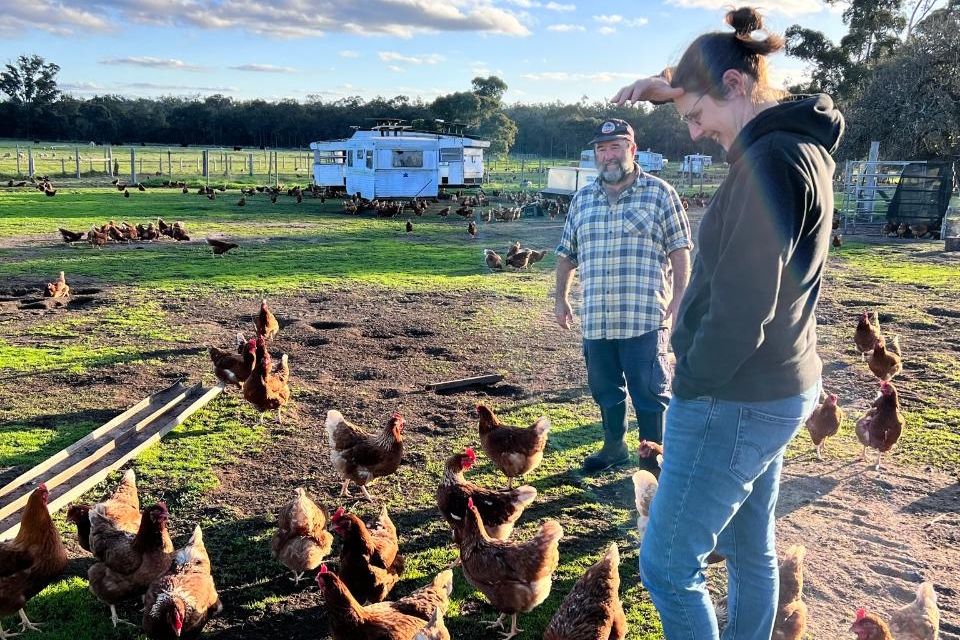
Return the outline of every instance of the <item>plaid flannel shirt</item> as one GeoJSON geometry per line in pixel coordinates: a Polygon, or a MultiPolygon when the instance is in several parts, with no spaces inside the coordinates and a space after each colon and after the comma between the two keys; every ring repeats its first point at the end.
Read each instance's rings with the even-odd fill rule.
{"type": "Polygon", "coordinates": [[[692,247],[689,222],[677,192],[663,180],[639,171],[636,181],[620,194],[614,207],[610,205],[599,178],[576,193],[571,202],[563,233],[556,254],[568,259],[577,267],[583,291],[583,303],[580,315],[584,339],[624,339],[638,336],[661,327],[671,295],[671,284],[668,279],[668,254],[675,250],[692,247]]]}

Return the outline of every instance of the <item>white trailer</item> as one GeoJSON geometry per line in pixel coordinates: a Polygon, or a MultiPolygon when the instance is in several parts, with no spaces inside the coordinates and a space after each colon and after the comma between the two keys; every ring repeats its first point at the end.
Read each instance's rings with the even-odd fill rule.
{"type": "Polygon", "coordinates": [[[367,130],[359,129],[348,139],[322,142],[315,142],[310,145],[314,152],[314,180],[320,186],[342,186],[350,194],[358,193],[365,198],[394,198],[433,197],[438,195],[440,187],[478,186],[482,183],[484,175],[483,149],[489,147],[489,141],[473,139],[462,135],[416,131],[398,121],[385,121],[367,130]]]}
{"type": "Polygon", "coordinates": [[[325,142],[314,142],[310,146],[314,151],[314,163],[313,167],[314,183],[318,186],[336,190],[346,188],[346,151],[343,140],[325,142]]]}
{"type": "Polygon", "coordinates": [[[712,157],[708,155],[697,154],[685,155],[681,167],[680,172],[698,176],[703,175],[706,168],[712,165],[712,157]]]}
{"type": "Polygon", "coordinates": [[[547,186],[541,192],[547,198],[557,198],[569,200],[577,191],[595,180],[599,174],[595,167],[573,167],[558,166],[547,168],[547,186]]]}

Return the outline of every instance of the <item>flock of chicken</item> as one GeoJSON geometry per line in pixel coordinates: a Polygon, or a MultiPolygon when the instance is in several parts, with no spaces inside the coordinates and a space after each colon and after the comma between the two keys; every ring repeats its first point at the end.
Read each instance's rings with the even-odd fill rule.
{"type": "Polygon", "coordinates": [[[140,241],[151,242],[165,236],[178,242],[191,240],[182,221],[177,221],[171,224],[166,223],[163,219],[158,217],[155,225],[152,221],[145,225],[139,223],[135,226],[123,220],[118,226],[113,219],[99,226],[91,224],[91,228],[88,232],[74,231],[63,228],[58,229],[64,242],[70,244],[85,240],[93,247],[100,248],[109,242],[122,242],[127,243],[140,241]]]}
{"type": "Polygon", "coordinates": [[[523,269],[543,259],[547,255],[547,250],[536,250],[528,248],[522,248],[518,240],[508,248],[505,259],[492,249],[484,249],[485,263],[490,270],[503,270],[504,261],[508,265],[515,269],[523,269]]]}
{"type": "MultiPolygon", "coordinates": [[[[436,493],[437,504],[460,550],[458,562],[466,581],[482,592],[501,615],[494,624],[500,627],[506,615],[513,618],[505,639],[518,635],[517,616],[538,606],[548,597],[559,560],[559,542],[564,532],[556,520],[543,521],[536,536],[522,543],[510,539],[514,525],[538,494],[533,486],[512,487],[513,481],[541,464],[551,424],[545,416],[524,428],[504,425],[489,407],[477,404],[481,448],[507,479],[506,489],[487,489],[463,477],[477,459],[472,448],[450,456],[436,493]]],[[[453,584],[453,571],[443,570],[428,584],[406,597],[386,600],[405,569],[396,529],[385,507],[370,524],[339,507],[329,518],[330,528],[342,539],[336,573],[323,564],[334,546],[326,511],[298,487],[290,501],[281,507],[270,546],[273,555],[300,580],[307,571],[315,572],[334,640],[402,640],[451,638],[443,622],[453,584]]],[[[134,471],[128,470],[112,495],[100,504],[71,506],[66,519],[76,524],[78,543],[98,559],[87,572],[91,591],[110,608],[113,625],[120,623],[115,606],[126,599],[144,595],[143,629],[150,638],[196,638],[208,620],[222,609],[199,526],[185,547],[175,552],[167,528],[170,514],[162,502],[141,510],[134,471]]],[[[0,575],[0,616],[19,611],[23,628],[34,628],[23,611],[24,603],[58,576],[68,563],[65,548],[47,508],[48,488],[41,484],[28,501],[16,540],[0,544],[0,556],[14,567],[0,575]]],[[[624,638],[627,624],[619,597],[619,552],[613,543],[603,558],[580,578],[551,620],[544,637],[552,640],[600,637],[624,638]]],[[[372,502],[367,485],[398,470],[403,454],[404,417],[394,413],[378,433],[369,433],[331,409],[325,422],[332,465],[344,480],[340,496],[348,496],[350,483],[357,485],[372,502]]],[[[268,386],[267,376],[282,377],[286,388],[286,355],[282,375],[272,371],[265,341],[274,337],[280,326],[264,301],[256,320],[257,338],[244,342],[242,356],[209,348],[218,379],[242,387],[245,398],[262,410],[283,407],[290,391],[270,401],[247,394],[249,386],[268,386]]]]}
{"type": "MultiPolygon", "coordinates": [[[[479,438],[484,452],[507,479],[506,489],[486,489],[464,478],[478,457],[470,447],[449,457],[436,493],[437,504],[459,548],[458,564],[467,582],[483,593],[500,615],[494,625],[501,626],[506,615],[513,618],[504,639],[518,635],[517,615],[533,610],[549,596],[563,531],[558,521],[546,520],[532,539],[522,542],[510,539],[516,522],[538,496],[535,487],[511,485],[541,463],[551,423],[545,416],[524,429],[503,424],[488,406],[477,404],[479,438]]],[[[342,539],[336,573],[323,564],[334,547],[326,511],[298,487],[291,501],[281,508],[270,547],[273,554],[300,581],[307,571],[316,573],[334,640],[450,638],[443,621],[452,590],[453,571],[443,570],[428,584],[406,597],[387,600],[405,568],[396,529],[385,507],[369,524],[340,507],[329,518],[330,528],[342,539]]],[[[110,498],[96,505],[72,505],[66,517],[77,526],[78,543],[98,559],[87,572],[91,591],[110,607],[113,624],[120,622],[115,605],[129,598],[144,595],[143,629],[150,638],[197,638],[207,620],[222,609],[199,525],[184,548],[175,551],[166,527],[170,514],[162,502],[141,510],[133,470],[129,470],[110,498]]],[[[48,489],[42,483],[29,498],[16,539],[0,544],[0,617],[19,611],[23,629],[36,629],[23,611],[24,604],[60,574],[68,563],[65,548],[47,508],[48,489]]],[[[207,349],[219,381],[241,389],[243,397],[262,413],[276,409],[279,421],[290,397],[288,359],[285,353],[275,368],[267,346],[281,328],[264,299],[255,320],[256,337],[248,340],[238,333],[236,350],[207,349]]],[[[544,640],[624,639],[627,626],[619,595],[619,552],[612,543],[603,558],[583,574],[549,622],[544,640]]],[[[341,497],[348,496],[351,482],[372,502],[368,484],[398,471],[403,454],[404,417],[395,413],[378,432],[370,433],[331,409],[325,423],[332,465],[342,478],[341,497]]],[[[880,393],[854,428],[864,447],[878,450],[877,471],[883,454],[895,445],[905,425],[892,379],[903,369],[896,335],[888,348],[876,314],[862,313],[853,341],[880,383],[880,393]]],[[[888,622],[861,609],[851,628],[859,640],[937,640],[939,614],[931,582],[919,586],[916,600],[893,614],[888,622]]],[[[780,563],[780,598],[773,639],[798,640],[806,628],[806,607],[802,599],[804,547],[794,546],[780,563]]],[[[829,394],[809,417],[807,427],[820,459],[826,438],[837,433],[844,418],[836,394],[829,394]]],[[[634,474],[638,532],[642,542],[649,506],[657,488],[657,475],[642,470],[634,474]]],[[[507,260],[523,254],[524,265],[544,257],[515,243],[507,253],[507,260]]],[[[47,285],[48,296],[67,295],[69,288],[61,271],[59,280],[47,285]]],[[[642,441],[640,456],[663,456],[662,446],[642,441]]],[[[502,269],[499,255],[486,249],[488,267],[493,254],[502,269]]],[[[720,602],[717,613],[722,625],[724,606],[720,602]]],[[[11,636],[0,628],[0,638],[11,636]]]]}
{"type": "MultiPolygon", "coordinates": [[[[894,335],[888,350],[886,339],[882,336],[877,313],[863,312],[854,333],[854,343],[857,349],[866,360],[870,370],[880,382],[879,394],[865,414],[856,422],[855,432],[863,447],[862,457],[866,459],[867,448],[878,450],[876,470],[880,472],[882,455],[893,448],[901,436],[905,422],[900,410],[899,394],[891,379],[903,370],[898,336],[894,335]]],[[[822,452],[827,438],[837,433],[844,419],[844,412],[838,405],[838,395],[830,393],[813,412],[805,423],[816,450],[818,459],[822,459],[822,452]]]]}

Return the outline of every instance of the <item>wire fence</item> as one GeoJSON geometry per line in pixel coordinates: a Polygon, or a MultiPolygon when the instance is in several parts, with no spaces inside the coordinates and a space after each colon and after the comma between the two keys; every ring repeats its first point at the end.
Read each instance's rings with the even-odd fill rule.
{"type": "Polygon", "coordinates": [[[174,179],[204,177],[240,178],[244,176],[265,178],[292,177],[310,178],[312,174],[313,154],[311,150],[295,149],[279,150],[275,149],[255,150],[212,148],[174,148],[154,146],[107,147],[54,144],[0,144],[0,179],[19,179],[43,176],[54,178],[116,177],[133,181],[163,177],[174,179]]]}

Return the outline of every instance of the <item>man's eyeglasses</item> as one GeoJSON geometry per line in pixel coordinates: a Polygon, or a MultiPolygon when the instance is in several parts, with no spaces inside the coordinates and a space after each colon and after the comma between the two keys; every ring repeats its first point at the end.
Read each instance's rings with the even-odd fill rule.
{"type": "Polygon", "coordinates": [[[692,115],[698,104],[708,94],[704,93],[694,103],[691,107],[685,114],[681,114],[680,117],[681,122],[686,125],[691,125],[700,126],[700,115],[694,116],[692,115]]]}

